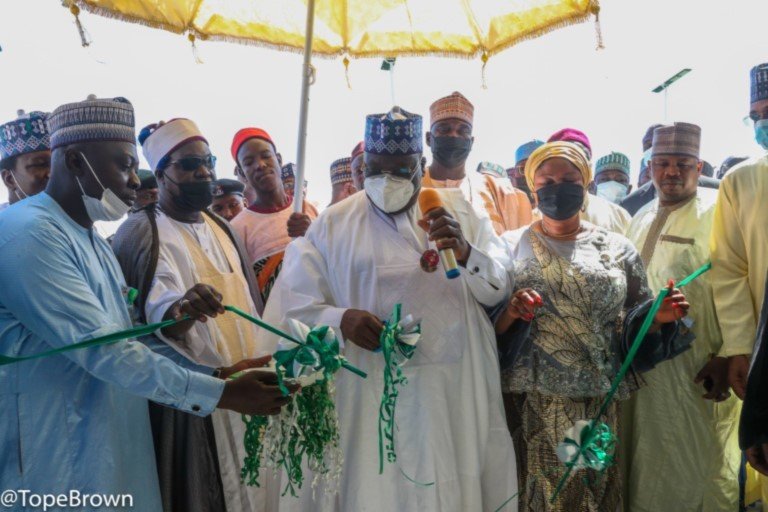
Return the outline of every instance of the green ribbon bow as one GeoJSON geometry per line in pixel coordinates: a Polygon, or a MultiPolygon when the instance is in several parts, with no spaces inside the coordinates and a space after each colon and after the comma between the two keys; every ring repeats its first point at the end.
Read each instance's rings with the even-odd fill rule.
{"type": "Polygon", "coordinates": [[[350,364],[340,353],[340,345],[337,338],[329,336],[329,327],[321,326],[313,329],[309,332],[304,343],[300,343],[292,338],[290,340],[300,344],[291,349],[277,351],[273,356],[279,369],[278,374],[279,384],[283,393],[287,395],[288,391],[283,382],[283,377],[295,378],[311,375],[320,371],[326,379],[343,367],[365,379],[367,374],[350,364]]]}
{"type": "Polygon", "coordinates": [[[578,441],[568,437],[562,442],[563,445],[575,447],[580,456],[574,457],[570,460],[565,462],[566,466],[581,467],[587,467],[595,470],[602,471],[613,464],[616,442],[616,438],[606,423],[600,423],[593,425],[593,421],[586,424],[579,433],[579,439],[578,441]]]}

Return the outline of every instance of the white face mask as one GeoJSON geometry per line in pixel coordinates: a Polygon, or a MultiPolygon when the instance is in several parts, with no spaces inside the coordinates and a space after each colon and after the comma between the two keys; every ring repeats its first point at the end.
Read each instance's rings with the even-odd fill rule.
{"type": "Polygon", "coordinates": [[[607,200],[617,204],[623,200],[628,194],[628,186],[624,184],[614,181],[607,181],[609,182],[604,182],[597,185],[597,196],[601,197],[607,200]]]}
{"type": "Polygon", "coordinates": [[[403,209],[413,197],[415,191],[415,187],[411,179],[401,178],[394,177],[388,174],[383,174],[365,178],[364,183],[364,189],[366,194],[374,204],[377,207],[384,212],[391,213],[399,211],[403,209]]]}
{"type": "Polygon", "coordinates": [[[76,179],[82,193],[82,199],[88,215],[93,222],[100,221],[114,221],[118,220],[128,213],[130,206],[121,199],[110,189],[104,187],[87,159],[82,152],[80,154],[93,176],[101,187],[103,191],[101,199],[94,198],[86,194],[78,177],[76,179]]]}

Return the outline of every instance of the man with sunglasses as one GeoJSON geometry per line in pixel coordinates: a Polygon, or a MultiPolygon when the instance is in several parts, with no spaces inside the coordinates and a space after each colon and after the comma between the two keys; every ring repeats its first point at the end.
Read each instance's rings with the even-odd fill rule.
{"type": "Polygon", "coordinates": [[[46,124],[47,113],[33,112],[27,114],[20,110],[16,119],[0,126],[0,175],[8,191],[8,202],[0,205],[0,211],[17,202],[27,197],[36,195],[45,189],[50,175],[50,137],[46,124]]]}
{"type": "MultiPolygon", "coordinates": [[[[288,401],[261,371],[228,381],[212,376],[213,368],[196,365],[180,357],[176,362],[131,339],[110,344],[79,349],[0,366],[0,407],[4,413],[0,426],[0,480],[7,489],[29,490],[32,494],[128,495],[131,509],[150,512],[163,511],[155,461],[147,400],[152,400],[201,417],[220,407],[246,414],[274,414],[288,401]]],[[[93,229],[96,220],[113,220],[127,214],[139,186],[133,106],[123,98],[89,100],[62,105],[47,118],[52,151],[50,180],[44,192],[20,202],[0,217],[0,345],[3,356],[33,356],[131,328],[130,306],[133,300],[111,248],[93,229]]],[[[202,296],[182,310],[196,318],[215,315],[216,310],[210,304],[200,308],[202,296]]],[[[264,365],[265,359],[246,361],[245,366],[264,365]]],[[[175,510],[200,510],[180,504],[175,510]]],[[[222,377],[244,367],[227,368],[222,377]]],[[[204,482],[205,488],[213,488],[214,480],[204,482]]],[[[178,474],[192,470],[181,465],[178,474]]]]}
{"type": "MultiPolygon", "coordinates": [[[[216,161],[205,138],[192,120],[174,119],[145,127],[138,135],[145,157],[156,174],[160,192],[158,204],[130,217],[119,229],[113,242],[113,247],[129,285],[140,290],[136,311],[142,323],[152,323],[189,314],[194,320],[203,310],[210,316],[200,323],[190,320],[162,330],[154,334],[153,345],[177,358],[183,358],[203,367],[224,368],[256,355],[257,330],[255,325],[223,309],[223,305],[232,305],[254,316],[261,315],[262,305],[244,248],[226,221],[208,210],[213,200],[216,161]]],[[[164,502],[184,509],[240,511],[261,510],[264,490],[244,485],[238,477],[245,453],[243,446],[244,425],[239,415],[220,410],[205,418],[197,418],[160,405],[151,404],[150,413],[153,423],[157,459],[164,502]]]]}
{"type": "MultiPolygon", "coordinates": [[[[255,273],[262,302],[267,303],[272,287],[281,270],[285,248],[293,238],[304,236],[311,222],[318,216],[317,210],[305,197],[301,214],[293,211],[293,193],[288,193],[283,181],[287,166],[282,167],[282,158],[269,134],[260,128],[243,128],[235,134],[231,147],[231,153],[251,187],[256,192],[256,200],[231,221],[232,227],[244,242],[250,262],[255,273]]],[[[293,180],[293,174],[291,170],[289,175],[293,180]]]]}
{"type": "MultiPolygon", "coordinates": [[[[265,311],[266,320],[280,323],[292,318],[311,325],[329,325],[343,337],[345,358],[369,374],[366,380],[344,371],[337,373],[336,390],[344,462],[338,495],[305,485],[298,500],[286,496],[279,510],[352,511],[374,509],[380,512],[392,512],[417,509],[436,512],[494,510],[517,492],[514,449],[504,419],[494,331],[483,306],[493,306],[504,299],[508,287],[502,264],[494,258],[504,259],[504,251],[488,217],[475,211],[459,189],[435,190],[444,205],[422,213],[417,200],[422,189],[422,117],[394,107],[389,113],[369,115],[365,121],[365,190],[329,207],[310,227],[305,237],[297,239],[286,248],[285,264],[265,311]],[[380,335],[396,304],[401,304],[403,319],[408,315],[421,323],[421,337],[412,359],[401,366],[408,381],[399,391],[395,440],[396,462],[385,462],[379,475],[378,420],[385,360],[378,348],[380,335]],[[431,264],[435,249],[451,249],[460,265],[460,276],[448,280],[443,268],[431,264]]],[[[517,509],[513,499],[509,509],[517,509]]]]}
{"type": "MultiPolygon", "coordinates": [[[[718,317],[724,340],[722,355],[729,357],[729,381],[738,397],[744,399],[759,315],[764,298],[765,280],[768,269],[768,225],[766,219],[766,200],[768,196],[768,154],[759,158],[747,160],[730,171],[721,182],[711,239],[712,262],[713,266],[711,278],[714,290],[718,317]]],[[[750,74],[751,89],[750,117],[754,123],[756,142],[768,152],[768,62],[753,67],[750,74]]],[[[768,450],[749,443],[741,447],[747,450],[747,456],[754,467],[765,467],[768,450]]]]}
{"type": "Polygon", "coordinates": [[[426,142],[432,151],[433,161],[424,171],[423,187],[432,188],[459,188],[472,205],[490,216],[495,230],[497,234],[513,230],[531,223],[532,207],[525,193],[515,189],[506,177],[497,177],[466,172],[466,164],[475,139],[472,134],[474,107],[470,101],[457,91],[448,96],[437,100],[430,107],[430,129],[426,134],[426,142]]]}

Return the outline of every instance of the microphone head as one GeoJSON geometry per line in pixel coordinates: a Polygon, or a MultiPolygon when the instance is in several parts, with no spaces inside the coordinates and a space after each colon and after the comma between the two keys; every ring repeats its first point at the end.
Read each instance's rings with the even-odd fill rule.
{"type": "Polygon", "coordinates": [[[423,215],[432,210],[443,206],[442,200],[439,194],[435,189],[429,188],[422,188],[418,200],[420,209],[423,215]]]}

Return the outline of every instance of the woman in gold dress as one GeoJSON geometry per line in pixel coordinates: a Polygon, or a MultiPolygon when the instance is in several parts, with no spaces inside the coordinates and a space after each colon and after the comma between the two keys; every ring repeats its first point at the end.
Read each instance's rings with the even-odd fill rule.
{"type": "MultiPolygon", "coordinates": [[[[525,175],[543,218],[529,227],[505,234],[513,263],[509,271],[516,291],[504,310],[497,315],[496,326],[502,363],[502,385],[505,392],[509,426],[515,445],[520,490],[519,509],[525,512],[616,512],[621,503],[621,481],[616,464],[601,474],[589,469],[574,472],[554,503],[549,503],[565,467],[556,457],[556,447],[576,421],[591,419],[596,415],[622,362],[624,338],[638,327],[653,297],[646,283],[646,274],[637,251],[627,239],[581,220],[579,214],[592,177],[588,158],[578,146],[565,142],[547,143],[535,151],[526,164],[525,175]]],[[[677,321],[685,315],[688,305],[683,294],[674,289],[656,315],[646,343],[662,343],[674,353],[684,350],[685,346],[675,346],[677,321]]],[[[631,372],[618,388],[617,398],[625,399],[641,384],[637,373],[631,372]]],[[[615,400],[601,419],[616,433],[618,405],[615,400]]]]}

